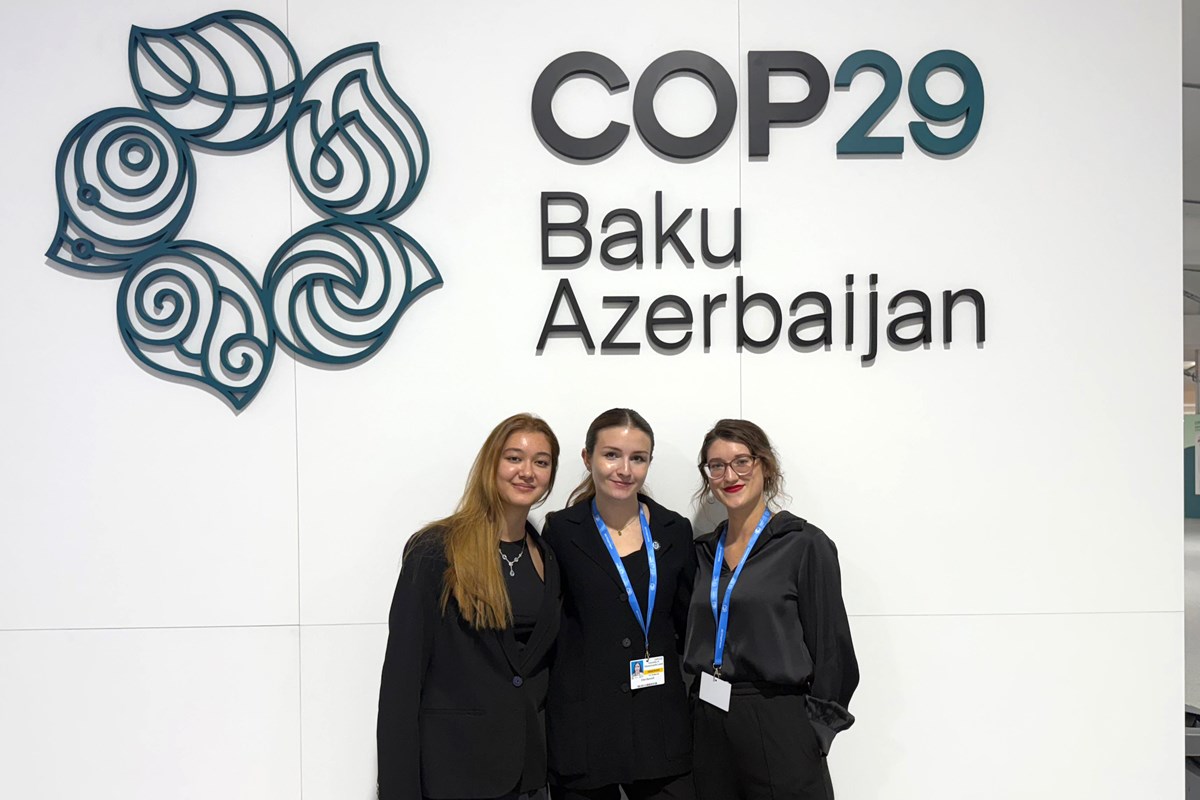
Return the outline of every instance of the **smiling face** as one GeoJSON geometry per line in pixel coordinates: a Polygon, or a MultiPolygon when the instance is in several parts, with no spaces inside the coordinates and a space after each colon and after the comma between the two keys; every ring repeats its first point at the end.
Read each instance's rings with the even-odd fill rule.
{"type": "MultiPolygon", "coordinates": [[[[765,504],[764,489],[764,463],[762,459],[756,459],[747,475],[738,475],[732,467],[726,466],[723,475],[718,479],[709,481],[709,486],[713,494],[729,511],[740,510],[753,510],[765,504]]],[[[727,465],[740,457],[754,455],[748,446],[741,443],[723,439],[715,439],[705,453],[705,463],[723,462],[727,465]]]]}
{"type": "Polygon", "coordinates": [[[610,427],[598,432],[594,449],[590,454],[585,449],[582,454],[585,466],[591,472],[597,495],[619,501],[635,498],[645,482],[651,460],[652,441],[646,433],[634,427],[610,427]]]}
{"type": "Polygon", "coordinates": [[[497,487],[502,502],[507,506],[529,510],[546,492],[550,484],[553,468],[553,459],[550,441],[544,434],[531,431],[517,431],[508,436],[501,450],[496,472],[497,487]]]}

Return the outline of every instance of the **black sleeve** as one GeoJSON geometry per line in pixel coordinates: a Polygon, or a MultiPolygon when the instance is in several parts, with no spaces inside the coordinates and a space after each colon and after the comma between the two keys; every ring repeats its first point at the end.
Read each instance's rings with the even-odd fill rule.
{"type": "Polygon", "coordinates": [[[429,543],[421,543],[406,553],[389,614],[389,633],[381,680],[377,729],[378,773],[378,797],[382,800],[421,800],[420,762],[418,716],[423,681],[432,653],[434,632],[440,615],[441,576],[436,559],[430,557],[429,543]]]}
{"type": "Polygon", "coordinates": [[[672,605],[672,614],[676,639],[677,652],[682,655],[684,651],[687,627],[687,621],[697,566],[696,548],[693,541],[693,531],[690,521],[684,518],[679,521],[684,530],[681,543],[686,554],[685,561],[679,577],[672,605]]]}
{"type": "Polygon", "coordinates": [[[800,614],[805,643],[813,660],[813,680],[807,700],[808,713],[823,753],[827,754],[836,733],[849,727],[855,721],[847,707],[859,680],[859,672],[841,592],[840,571],[835,544],[822,533],[817,533],[805,552],[799,574],[800,614]]]}
{"type": "Polygon", "coordinates": [[[544,543],[548,545],[552,551],[558,546],[557,538],[556,523],[555,517],[560,512],[554,511],[547,514],[544,520],[540,535],[544,543]]]}
{"type": "MultiPolygon", "coordinates": [[[[557,607],[560,618],[564,613],[564,606],[566,594],[566,581],[561,572],[562,567],[556,553],[557,537],[554,532],[553,516],[559,512],[550,512],[545,517],[540,535],[540,540],[539,544],[543,560],[543,580],[545,576],[546,563],[552,559],[558,561],[558,567],[560,571],[558,587],[557,607]]],[[[547,655],[548,663],[553,677],[555,664],[559,658],[559,652],[564,640],[564,636],[556,635],[547,655]]]]}

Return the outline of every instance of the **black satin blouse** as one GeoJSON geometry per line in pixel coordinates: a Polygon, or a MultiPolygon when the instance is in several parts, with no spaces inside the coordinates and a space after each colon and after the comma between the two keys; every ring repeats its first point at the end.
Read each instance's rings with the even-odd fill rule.
{"type": "MultiPolygon", "coordinates": [[[[824,753],[837,732],[850,726],[854,720],[847,707],[860,678],[841,590],[836,546],[820,529],[785,510],[774,514],[749,556],[733,592],[720,677],[730,682],[768,684],[805,690],[810,718],[824,753]]],[[[723,526],[695,540],[699,568],[690,607],[684,661],[685,672],[695,676],[713,669],[716,628],[710,597],[716,544],[723,526]]],[[[723,598],[733,571],[722,562],[719,581],[718,604],[723,598]]]]}

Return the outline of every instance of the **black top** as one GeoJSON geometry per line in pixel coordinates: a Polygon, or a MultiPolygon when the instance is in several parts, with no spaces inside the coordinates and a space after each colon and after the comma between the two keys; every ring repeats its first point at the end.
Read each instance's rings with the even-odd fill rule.
{"type": "MultiPolygon", "coordinates": [[[[647,603],[649,580],[649,564],[644,546],[622,558],[622,563],[628,575],[640,608],[645,610],[647,603]]],[[[685,631],[680,630],[680,642],[685,631]]],[[[658,655],[656,652],[650,655],[658,655]]],[[[632,617],[632,610],[629,611],[632,617]]]]}
{"type": "MultiPolygon", "coordinates": [[[[579,790],[688,773],[691,768],[691,729],[685,684],[681,676],[680,655],[695,567],[691,525],[686,519],[643,496],[654,542],[658,576],[655,608],[650,624],[650,655],[665,657],[666,685],[630,691],[630,661],[645,656],[645,638],[628,602],[624,586],[593,521],[588,501],[548,516],[543,536],[558,557],[563,581],[563,623],[556,649],[547,704],[550,780],[553,785],[579,790]]],[[[648,562],[644,548],[623,559],[641,609],[645,611],[648,586],[648,562]]]]}
{"type": "Polygon", "coordinates": [[[501,570],[506,582],[513,615],[513,632],[518,643],[522,648],[526,645],[535,626],[544,594],[544,584],[535,567],[529,552],[530,540],[526,539],[519,542],[499,542],[499,549],[507,558],[507,562],[501,559],[501,570]]]}
{"type": "MultiPolygon", "coordinates": [[[[452,597],[443,614],[440,601],[447,564],[441,532],[433,530],[415,537],[406,551],[389,617],[389,635],[381,679],[377,737],[380,800],[418,800],[430,798],[498,797],[517,790],[530,791],[546,784],[545,739],[541,716],[549,680],[549,657],[561,620],[558,564],[552,551],[542,546],[545,581],[541,604],[526,647],[519,647],[513,629],[477,631],[466,623],[452,597]]],[[[534,544],[540,541],[535,531],[526,526],[534,544]]]]}
{"type": "MultiPolygon", "coordinates": [[[[747,560],[731,599],[721,677],[733,683],[759,682],[806,689],[809,715],[823,752],[827,753],[834,735],[854,723],[847,707],[860,678],[842,597],[836,546],[819,528],[784,510],[773,515],[747,560]]],[[[685,669],[691,676],[713,671],[716,624],[709,600],[716,544],[725,522],[714,531],[697,538],[695,544],[699,565],[688,624],[685,669]]],[[[723,562],[719,582],[718,605],[722,600],[733,571],[723,562]]]]}

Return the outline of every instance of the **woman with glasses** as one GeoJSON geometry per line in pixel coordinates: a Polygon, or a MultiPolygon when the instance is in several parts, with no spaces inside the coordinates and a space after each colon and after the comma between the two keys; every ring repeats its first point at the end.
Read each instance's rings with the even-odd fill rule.
{"type": "Polygon", "coordinates": [[[582,458],[589,475],[572,494],[569,507],[548,517],[543,535],[559,558],[563,590],[563,621],[552,669],[547,711],[551,797],[555,800],[618,800],[622,787],[629,800],[691,799],[691,728],[686,687],[681,675],[680,654],[695,568],[691,523],[642,493],[654,450],[654,433],[644,418],[632,409],[615,408],[600,414],[588,428],[582,458]]]}
{"type": "Polygon", "coordinates": [[[560,624],[559,574],[556,561],[527,520],[527,514],[553,487],[560,445],[548,425],[533,415],[518,414],[503,421],[490,432],[476,457],[456,512],[416,533],[407,545],[389,619],[389,634],[381,682],[377,735],[379,800],[420,800],[424,798],[541,798],[546,780],[545,738],[541,715],[548,684],[549,655],[560,624]]]}
{"type": "Polygon", "coordinates": [[[724,419],[705,435],[700,453],[701,498],[715,497],[726,508],[728,521],[696,541],[698,568],[688,625],[684,669],[694,677],[698,699],[694,708],[695,785],[699,800],[831,800],[833,794],[825,759],[834,735],[854,723],[847,706],[860,678],[842,597],[836,546],[819,528],[787,511],[770,509],[781,493],[782,477],[778,457],[762,429],[749,421],[724,419]]]}

